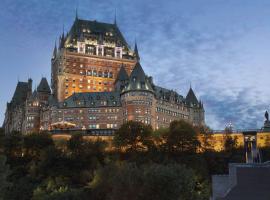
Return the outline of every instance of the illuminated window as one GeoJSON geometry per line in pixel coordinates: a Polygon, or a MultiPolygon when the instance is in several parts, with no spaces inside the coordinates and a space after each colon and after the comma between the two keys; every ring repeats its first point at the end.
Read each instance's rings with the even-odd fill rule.
{"type": "Polygon", "coordinates": [[[109,78],[113,78],[113,73],[111,72],[109,72],[109,78]]]}
{"type": "Polygon", "coordinates": [[[92,71],[90,70],[91,71],[87,71],[87,75],[90,76],[92,76],[92,71]]]}

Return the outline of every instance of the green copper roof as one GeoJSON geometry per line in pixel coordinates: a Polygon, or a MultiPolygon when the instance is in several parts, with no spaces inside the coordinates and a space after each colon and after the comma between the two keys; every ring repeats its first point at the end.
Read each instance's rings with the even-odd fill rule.
{"type": "Polygon", "coordinates": [[[12,99],[11,102],[12,105],[22,105],[26,100],[29,89],[29,86],[27,82],[18,82],[12,99]]]}
{"type": "Polygon", "coordinates": [[[38,87],[37,88],[37,92],[42,92],[51,93],[51,90],[47,80],[44,76],[41,80],[41,81],[38,87]]]}
{"type": "Polygon", "coordinates": [[[91,92],[87,93],[75,93],[61,103],[62,108],[63,107],[114,107],[121,106],[120,97],[120,93],[118,92],[91,92]]]}
{"type": "Polygon", "coordinates": [[[135,91],[141,90],[144,91],[149,91],[154,93],[154,91],[152,87],[152,85],[149,79],[145,74],[139,62],[137,62],[129,78],[129,81],[125,88],[124,88],[122,92],[135,91]]]}
{"type": "Polygon", "coordinates": [[[82,39],[85,35],[92,35],[96,36],[98,40],[100,40],[100,36],[105,37],[106,33],[110,33],[114,34],[112,36],[118,43],[122,43],[122,45],[129,49],[128,43],[126,41],[121,32],[116,24],[105,23],[96,21],[97,20],[92,21],[88,20],[84,20],[76,18],[74,23],[67,37],[67,43],[71,42],[72,43],[74,38],[76,40],[82,39]],[[91,31],[89,33],[87,32],[83,33],[83,29],[91,31]]]}
{"type": "Polygon", "coordinates": [[[198,104],[199,103],[197,98],[194,92],[191,87],[190,87],[189,91],[186,97],[186,101],[189,103],[198,104]]]}
{"type": "Polygon", "coordinates": [[[172,90],[168,90],[168,89],[157,86],[154,87],[156,97],[157,99],[168,101],[174,100],[176,103],[180,103],[184,102],[184,100],[183,96],[178,94],[177,92],[172,90]]]}
{"type": "Polygon", "coordinates": [[[122,66],[124,65],[122,65],[117,76],[116,81],[125,81],[129,79],[128,75],[124,67],[122,66]]]}

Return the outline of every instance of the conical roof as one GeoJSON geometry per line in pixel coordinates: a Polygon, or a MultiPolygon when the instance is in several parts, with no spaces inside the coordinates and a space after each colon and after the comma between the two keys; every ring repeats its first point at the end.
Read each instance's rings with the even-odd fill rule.
{"type": "Polygon", "coordinates": [[[116,82],[117,81],[125,81],[129,79],[128,75],[123,65],[122,65],[117,76],[116,82]]]}
{"type": "Polygon", "coordinates": [[[152,87],[151,83],[149,79],[145,74],[139,62],[137,62],[130,76],[129,81],[127,85],[123,90],[122,92],[135,91],[141,90],[144,91],[149,91],[154,92],[154,91],[152,87]]]}
{"type": "Polygon", "coordinates": [[[37,92],[44,92],[51,93],[51,90],[47,80],[44,76],[41,80],[41,81],[38,87],[37,88],[37,92]]]}
{"type": "Polygon", "coordinates": [[[135,41],[134,54],[134,56],[139,62],[140,58],[138,50],[137,43],[136,41],[135,41]]]}
{"type": "Polygon", "coordinates": [[[186,97],[186,101],[189,103],[198,104],[198,100],[192,88],[190,87],[189,91],[186,97]]]}

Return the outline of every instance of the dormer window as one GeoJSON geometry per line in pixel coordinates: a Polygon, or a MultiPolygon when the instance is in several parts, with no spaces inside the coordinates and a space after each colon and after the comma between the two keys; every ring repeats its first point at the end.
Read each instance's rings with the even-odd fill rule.
{"type": "Polygon", "coordinates": [[[78,49],[78,53],[85,53],[85,44],[81,42],[77,42],[78,49]]]}
{"type": "Polygon", "coordinates": [[[95,55],[96,54],[96,50],[94,46],[90,45],[86,45],[86,53],[91,55],[95,55]]]}
{"type": "Polygon", "coordinates": [[[122,48],[120,47],[116,47],[115,50],[115,57],[118,58],[122,58],[122,48]]]}

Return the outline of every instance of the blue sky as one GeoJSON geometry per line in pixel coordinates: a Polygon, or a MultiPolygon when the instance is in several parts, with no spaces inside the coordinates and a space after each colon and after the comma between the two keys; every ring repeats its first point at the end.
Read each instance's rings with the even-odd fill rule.
{"type": "Polygon", "coordinates": [[[115,9],[117,10],[117,22],[121,30],[132,47],[136,38],[137,38],[141,59],[141,63],[147,74],[152,75],[155,83],[176,90],[185,97],[191,83],[198,97],[204,101],[206,112],[206,122],[212,129],[223,129],[227,123],[232,122],[235,128],[260,128],[263,123],[265,110],[269,109],[270,97],[269,81],[270,67],[270,1],[266,0],[174,0],[167,1],[157,0],[138,0],[134,1],[126,0],[56,0],[1,0],[0,9],[0,71],[1,75],[0,94],[0,122],[3,122],[6,102],[10,101],[18,80],[25,81],[32,76],[35,86],[44,75],[50,80],[50,60],[55,39],[59,37],[64,25],[66,31],[70,27],[73,21],[77,4],[80,18],[108,22],[113,22],[115,9]]]}

